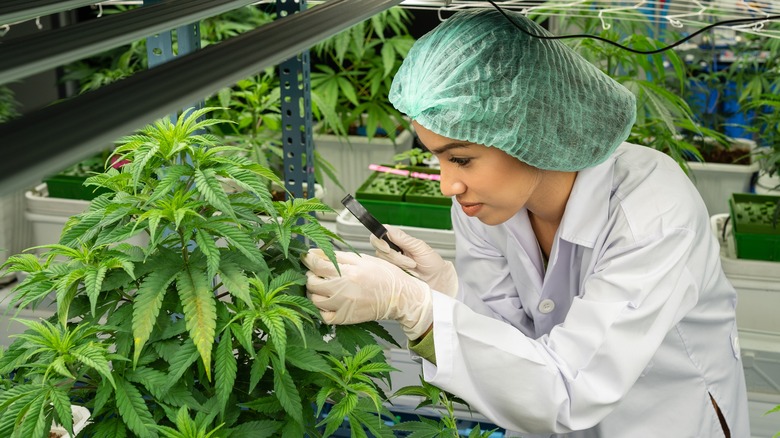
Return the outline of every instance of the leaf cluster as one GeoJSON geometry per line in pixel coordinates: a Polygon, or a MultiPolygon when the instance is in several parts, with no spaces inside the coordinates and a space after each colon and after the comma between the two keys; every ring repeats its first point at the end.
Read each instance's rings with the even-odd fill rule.
{"type": "MultiPolygon", "coordinates": [[[[146,39],[141,39],[130,44],[113,49],[100,54],[65,66],[64,81],[75,81],[78,85],[81,93],[91,91],[125,78],[148,68],[146,39]]],[[[261,9],[255,6],[246,6],[200,21],[201,46],[203,47],[220,42],[271,21],[272,17],[261,9]]],[[[135,7],[131,6],[115,5],[112,7],[104,6],[103,10],[106,15],[125,12],[135,7]]],[[[175,31],[172,36],[174,54],[178,49],[175,31]]]]}
{"type": "MultiPolygon", "coordinates": [[[[420,377],[421,385],[404,387],[395,392],[393,397],[408,396],[420,397],[421,401],[416,408],[429,407],[435,409],[441,413],[441,417],[438,421],[422,416],[418,416],[419,421],[407,421],[396,425],[392,428],[397,431],[409,432],[409,438],[457,438],[461,436],[459,431],[458,420],[455,414],[455,407],[456,403],[467,407],[464,401],[426,382],[420,377]]],[[[471,438],[489,438],[496,430],[482,431],[478,423],[467,436],[471,438]]]]}
{"type": "Polygon", "coordinates": [[[311,74],[312,98],[315,105],[315,117],[320,121],[322,130],[341,136],[347,136],[354,126],[364,126],[369,140],[376,136],[381,128],[389,138],[395,139],[398,129],[409,129],[409,123],[387,100],[393,77],[413,44],[414,40],[408,30],[409,14],[406,10],[396,7],[373,16],[369,19],[354,26],[315,46],[313,50],[320,62],[314,66],[311,74]]]}
{"type": "Polygon", "coordinates": [[[392,339],[377,323],[335,329],[320,322],[318,311],[305,296],[306,269],[298,259],[309,248],[303,239],[321,248],[334,263],[333,241],[340,239],[318,223],[312,212],[331,210],[316,199],[271,200],[266,181],[279,181],[269,169],[238,155],[205,129],[221,121],[203,118],[212,108],[182,113],[176,124],[165,118],[120,141],[115,153],[130,164],[90,177],[86,184],[110,190],[94,199],[86,211],[68,220],[58,243],[37,248],[42,254],[26,253],[10,257],[3,267],[6,273],[22,272],[26,278],[16,286],[11,304],[20,310],[55,301],[57,314],[45,322],[24,322],[28,328],[0,358],[0,437],[44,437],[54,421],[72,432],[71,404],[85,405],[93,415],[85,433],[94,437],[208,437],[327,436],[345,416],[372,430],[387,428],[375,416],[385,398],[375,379],[388,379],[390,370],[374,336],[392,339]],[[335,406],[323,420],[316,417],[326,403],[335,406]],[[227,193],[224,183],[241,190],[227,193]]]}

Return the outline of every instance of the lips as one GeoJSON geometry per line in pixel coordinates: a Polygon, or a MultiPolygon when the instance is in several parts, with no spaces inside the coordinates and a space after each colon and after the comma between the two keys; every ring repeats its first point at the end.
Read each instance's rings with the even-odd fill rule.
{"type": "Polygon", "coordinates": [[[462,209],[466,215],[472,217],[479,213],[482,208],[483,204],[481,203],[471,203],[459,202],[462,209]]]}

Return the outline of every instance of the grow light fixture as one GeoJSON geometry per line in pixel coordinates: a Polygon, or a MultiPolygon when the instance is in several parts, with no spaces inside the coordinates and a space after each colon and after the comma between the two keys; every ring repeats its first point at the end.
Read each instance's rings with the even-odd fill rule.
{"type": "Polygon", "coordinates": [[[445,7],[451,4],[452,0],[404,0],[400,6],[413,7],[417,6],[418,7],[445,7]]]}

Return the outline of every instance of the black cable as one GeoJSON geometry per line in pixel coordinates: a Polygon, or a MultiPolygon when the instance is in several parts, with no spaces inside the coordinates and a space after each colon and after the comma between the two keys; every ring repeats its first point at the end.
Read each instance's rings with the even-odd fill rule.
{"type": "Polygon", "coordinates": [[[492,0],[487,0],[490,4],[518,29],[525,34],[536,38],[552,40],[580,38],[587,38],[599,40],[633,53],[650,55],[660,53],[675,47],[689,40],[699,34],[714,27],[719,26],[737,24],[743,24],[764,21],[780,20],[780,15],[771,15],[760,18],[749,18],[720,21],[706,26],[678,41],[662,48],[648,51],[637,50],[620,44],[611,40],[595,35],[580,34],[556,36],[550,36],[538,35],[530,33],[517,24],[515,20],[501,8],[492,0]]]}

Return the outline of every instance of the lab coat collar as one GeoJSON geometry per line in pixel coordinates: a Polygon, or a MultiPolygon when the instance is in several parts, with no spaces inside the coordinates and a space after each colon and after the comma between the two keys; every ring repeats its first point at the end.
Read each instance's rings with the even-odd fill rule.
{"type": "Polygon", "coordinates": [[[590,248],[594,247],[598,236],[603,230],[607,223],[609,210],[609,201],[612,193],[615,159],[615,153],[604,162],[596,166],[579,171],[572,189],[559,229],[558,237],[572,243],[590,248]]]}

